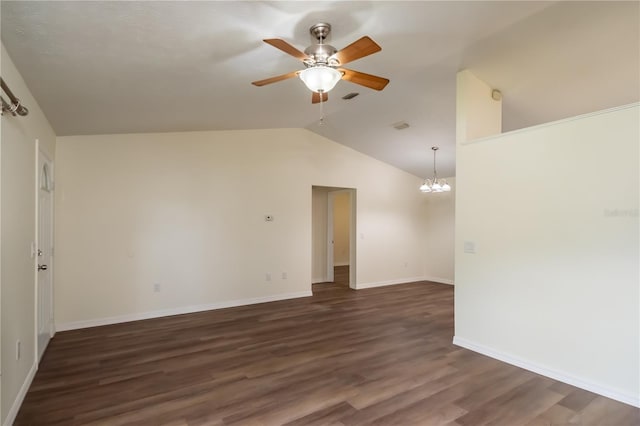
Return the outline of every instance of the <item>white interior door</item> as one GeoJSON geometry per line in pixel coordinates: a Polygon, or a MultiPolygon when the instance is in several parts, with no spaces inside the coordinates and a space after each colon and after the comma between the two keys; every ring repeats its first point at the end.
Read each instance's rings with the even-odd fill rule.
{"type": "Polygon", "coordinates": [[[38,160],[39,166],[38,211],[38,226],[37,263],[38,267],[37,284],[37,341],[38,359],[40,360],[46,348],[53,333],[53,310],[52,267],[52,220],[53,216],[52,205],[52,164],[43,153],[39,152],[38,160]]]}
{"type": "Polygon", "coordinates": [[[327,207],[327,269],[326,273],[327,277],[327,282],[334,282],[334,221],[333,212],[334,208],[335,192],[328,192],[327,207]]]}

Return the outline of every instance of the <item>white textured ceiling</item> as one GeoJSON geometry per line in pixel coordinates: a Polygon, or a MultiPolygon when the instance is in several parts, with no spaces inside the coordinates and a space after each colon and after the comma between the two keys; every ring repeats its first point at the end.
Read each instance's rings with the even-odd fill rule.
{"type": "Polygon", "coordinates": [[[639,2],[410,2],[388,1],[326,2],[188,2],[153,1],[127,2],[1,1],[1,39],[58,135],[291,127],[304,127],[419,176],[431,174],[431,145],[439,145],[439,175],[455,175],[455,73],[465,67],[503,93],[505,131],[640,100],[640,33],[639,2]],[[333,27],[330,43],[339,49],[366,34],[383,47],[381,52],[349,64],[349,68],[389,78],[392,82],[380,93],[342,80],[325,103],[325,126],[319,126],[320,106],[310,104],[310,93],[297,78],[262,87],[254,87],[249,82],[303,68],[299,61],[260,41],[264,38],[282,38],[302,50],[311,43],[307,28],[318,22],[330,22],[333,27]],[[409,122],[410,128],[398,132],[390,126],[399,121],[409,122]],[[361,95],[347,102],[339,98],[354,90],[361,95]]]}

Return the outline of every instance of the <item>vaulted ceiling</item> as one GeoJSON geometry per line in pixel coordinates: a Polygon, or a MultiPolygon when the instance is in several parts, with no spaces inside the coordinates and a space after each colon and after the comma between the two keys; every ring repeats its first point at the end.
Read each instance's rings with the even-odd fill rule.
{"type": "Polygon", "coordinates": [[[149,1],[129,2],[1,1],[1,39],[58,135],[295,127],[303,127],[419,176],[430,174],[432,145],[439,145],[439,173],[444,176],[455,175],[455,79],[457,71],[466,68],[503,93],[503,128],[507,131],[640,100],[640,10],[638,2],[496,2],[482,1],[460,2],[341,1],[327,2],[193,2],[149,1]],[[303,68],[301,62],[260,41],[265,38],[281,38],[302,50],[311,43],[308,27],[319,22],[329,22],[333,28],[329,42],[339,49],[366,34],[382,46],[382,51],[349,64],[349,68],[390,78],[391,82],[381,93],[346,81],[339,82],[324,107],[325,125],[319,125],[320,106],[310,104],[310,93],[297,78],[262,87],[255,87],[249,82],[303,68]],[[411,127],[397,131],[391,125],[405,120],[411,127]],[[349,101],[340,97],[355,91],[360,95],[349,101]]]}

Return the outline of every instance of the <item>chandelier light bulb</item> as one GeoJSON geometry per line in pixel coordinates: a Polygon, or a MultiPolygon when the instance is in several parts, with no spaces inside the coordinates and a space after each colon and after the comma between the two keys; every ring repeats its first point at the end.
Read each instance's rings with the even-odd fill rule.
{"type": "Polygon", "coordinates": [[[337,83],[342,77],[342,73],[333,68],[322,65],[321,65],[308,68],[299,73],[299,76],[309,90],[319,93],[326,93],[333,89],[337,83]]]}
{"type": "Polygon", "coordinates": [[[425,181],[419,188],[421,192],[426,193],[431,192],[431,188],[428,183],[428,181],[425,181]]]}

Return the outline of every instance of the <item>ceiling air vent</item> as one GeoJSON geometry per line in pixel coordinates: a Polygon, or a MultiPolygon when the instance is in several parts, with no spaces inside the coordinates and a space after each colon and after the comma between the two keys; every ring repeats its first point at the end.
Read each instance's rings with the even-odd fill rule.
{"type": "Polygon", "coordinates": [[[356,92],[352,92],[348,94],[347,94],[341,98],[344,100],[349,100],[354,98],[360,94],[356,92]]]}
{"type": "Polygon", "coordinates": [[[394,123],[392,126],[397,130],[402,130],[407,128],[411,126],[406,122],[402,121],[400,122],[394,123]]]}

